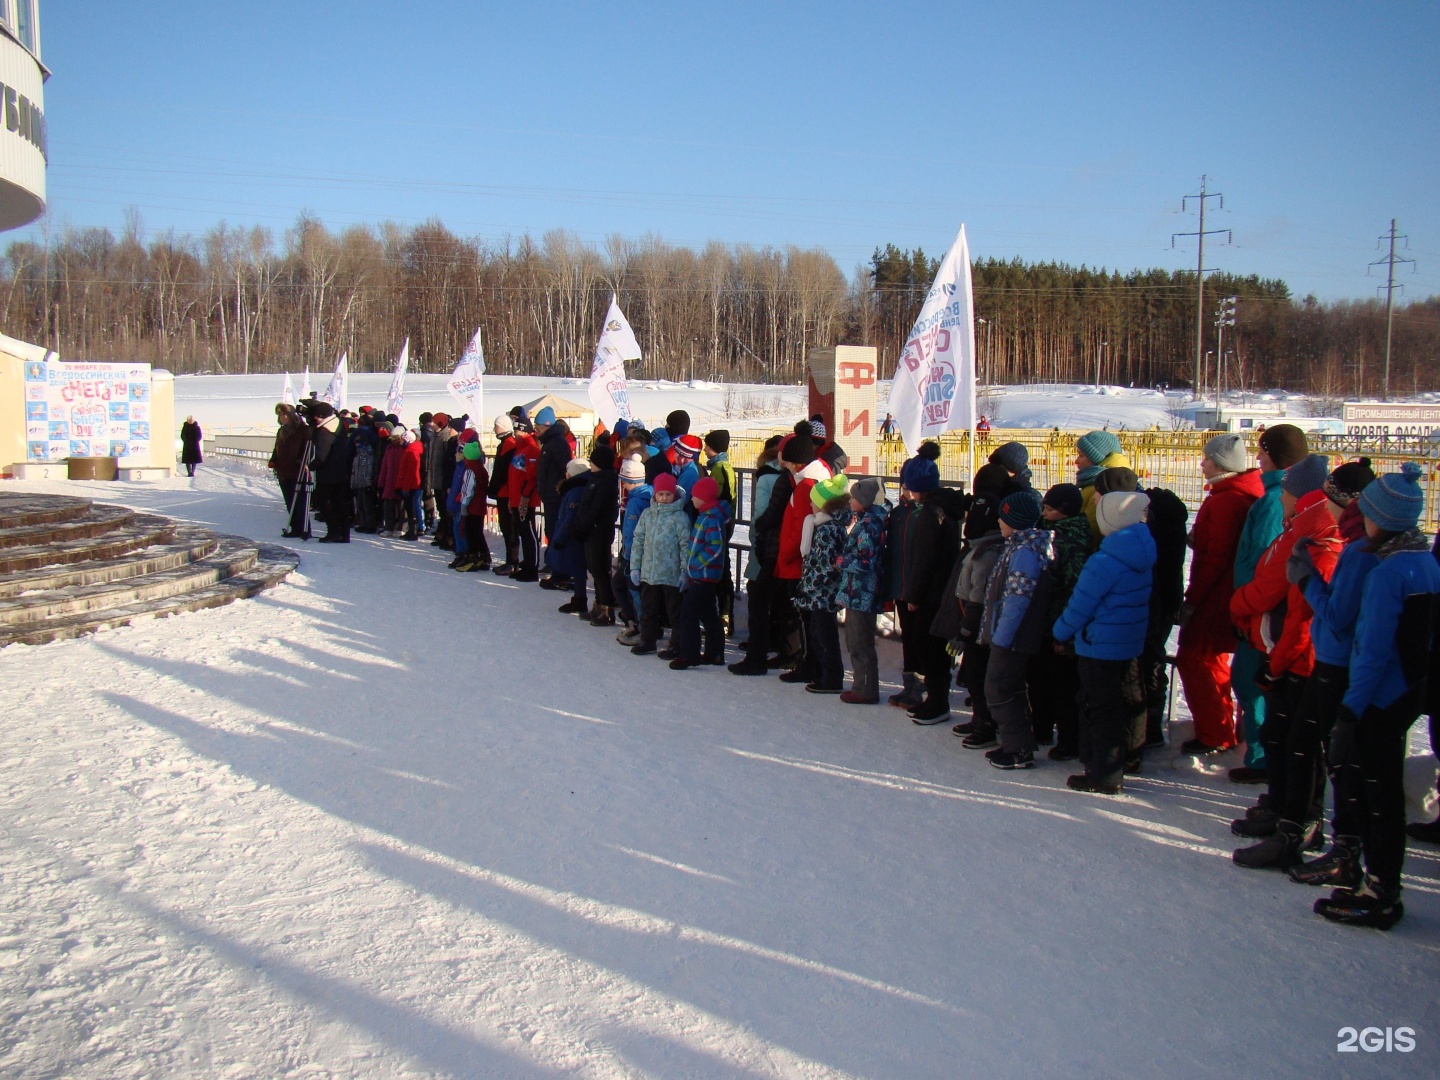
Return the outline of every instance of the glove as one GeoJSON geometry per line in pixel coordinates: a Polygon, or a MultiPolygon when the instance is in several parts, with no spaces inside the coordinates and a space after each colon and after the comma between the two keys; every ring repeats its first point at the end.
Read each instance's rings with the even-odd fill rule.
{"type": "Polygon", "coordinates": [[[1343,705],[1338,710],[1335,723],[1330,736],[1330,743],[1328,760],[1332,769],[1339,769],[1354,762],[1355,752],[1355,736],[1358,719],[1354,711],[1343,705]]]}
{"type": "Polygon", "coordinates": [[[1255,685],[1263,692],[1268,692],[1278,684],[1279,679],[1270,673],[1268,658],[1264,658],[1261,662],[1254,679],[1255,685]]]}
{"type": "Polygon", "coordinates": [[[1307,547],[1298,542],[1286,562],[1286,577],[1288,582],[1303,589],[1306,582],[1315,572],[1312,557],[1307,547]]]}

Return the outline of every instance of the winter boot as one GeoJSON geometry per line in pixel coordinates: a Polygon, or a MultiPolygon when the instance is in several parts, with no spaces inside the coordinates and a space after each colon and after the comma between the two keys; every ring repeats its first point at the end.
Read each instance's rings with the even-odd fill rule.
{"type": "Polygon", "coordinates": [[[951,714],[948,705],[940,698],[924,698],[920,704],[908,710],[908,715],[916,725],[928,726],[942,723],[949,719],[951,714]]]}
{"type": "Polygon", "coordinates": [[[981,749],[997,745],[997,733],[993,726],[988,727],[978,726],[971,733],[962,739],[962,747],[969,749],[981,749]]]}
{"type": "Polygon", "coordinates": [[[579,597],[572,597],[572,599],[557,609],[561,614],[575,614],[583,616],[586,615],[588,609],[585,600],[579,597]]]}
{"type": "Polygon", "coordinates": [[[1361,860],[1361,839],[1354,836],[1335,836],[1329,850],[1320,858],[1289,867],[1290,880],[1300,884],[1354,889],[1359,886],[1363,879],[1361,860]]]}
{"type": "Polygon", "coordinates": [[[1261,817],[1275,813],[1271,806],[1271,799],[1268,792],[1262,792],[1259,796],[1256,805],[1246,809],[1245,816],[1249,818],[1261,817]]]}
{"type": "Polygon", "coordinates": [[[1303,825],[1283,819],[1278,819],[1273,835],[1252,846],[1236,850],[1231,857],[1238,866],[1254,869],[1273,869],[1287,871],[1301,862],[1301,850],[1314,841],[1319,831],[1319,824],[1314,822],[1303,825]]]}
{"type": "Polygon", "coordinates": [[[1081,792],[1108,795],[1121,795],[1123,789],[1121,783],[1112,785],[1104,784],[1087,774],[1076,774],[1068,777],[1066,783],[1069,789],[1081,792]]]}
{"type": "Polygon", "coordinates": [[[453,570],[461,570],[471,557],[468,553],[457,555],[447,566],[453,570]]]}
{"type": "Polygon", "coordinates": [[[1392,928],[1402,918],[1404,910],[1397,891],[1393,893],[1382,886],[1374,877],[1366,875],[1361,885],[1355,889],[1337,888],[1329,898],[1323,898],[1315,902],[1313,910],[1330,921],[1385,930],[1392,928]]]}
{"type": "Polygon", "coordinates": [[[1231,831],[1233,835],[1250,838],[1263,838],[1273,835],[1280,819],[1276,811],[1267,808],[1256,814],[1233,820],[1231,824],[1231,831]]]}
{"type": "Polygon", "coordinates": [[[925,696],[923,679],[917,673],[909,672],[902,673],[903,687],[900,692],[889,696],[888,701],[890,705],[912,710],[923,702],[925,696]]]}
{"type": "Polygon", "coordinates": [[[472,557],[471,561],[463,565],[463,569],[467,572],[474,572],[487,571],[491,568],[489,558],[486,554],[481,554],[472,557]]]}
{"type": "Polygon", "coordinates": [[[615,621],[610,607],[597,604],[591,614],[589,620],[590,626],[601,627],[606,627],[615,625],[615,621]]]}
{"type": "Polygon", "coordinates": [[[493,567],[493,573],[500,576],[509,576],[516,568],[514,563],[507,561],[499,564],[493,567]]]}
{"type": "Polygon", "coordinates": [[[636,623],[627,621],[623,623],[620,631],[615,639],[623,646],[632,647],[640,642],[640,633],[636,623]]]}
{"type": "Polygon", "coordinates": [[[1440,819],[1430,822],[1419,822],[1408,824],[1406,828],[1406,833],[1411,839],[1430,844],[1440,844],[1440,819]]]}
{"type": "Polygon", "coordinates": [[[1022,770],[1035,768],[1035,759],[1032,751],[1026,751],[1010,752],[1001,750],[988,755],[991,766],[1004,770],[1022,770]]]}

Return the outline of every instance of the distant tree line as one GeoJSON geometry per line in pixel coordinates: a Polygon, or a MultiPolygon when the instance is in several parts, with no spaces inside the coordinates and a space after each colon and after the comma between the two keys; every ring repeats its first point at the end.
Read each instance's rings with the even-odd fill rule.
{"type": "MultiPolygon", "coordinates": [[[[936,270],[938,259],[887,245],[848,277],[824,251],[712,243],[698,251],[650,237],[637,241],[614,237],[598,249],[563,231],[491,242],[458,237],[438,222],[331,230],[307,213],[278,239],[266,228],[234,229],[222,223],[200,238],[168,232],[148,238],[133,212],[118,238],[105,228],[67,229],[43,241],[12,241],[0,262],[0,330],[80,359],[149,361],[178,373],[326,370],[345,350],[355,371],[385,370],[408,336],[415,370],[448,371],[477,327],[483,327],[487,365],[499,374],[585,375],[611,294],[617,294],[646,354],[632,377],[790,382],[803,380],[808,351],[817,344],[872,344],[880,350],[884,371],[894,364],[936,270]]],[[[1143,385],[1189,385],[1194,368],[1195,274],[1157,269],[1120,273],[1061,264],[983,259],[974,264],[977,348],[982,377],[994,382],[1081,381],[1143,385]]],[[[1339,396],[1380,390],[1385,314],[1380,302],[1296,302],[1282,281],[1214,274],[1206,280],[1205,348],[1213,380],[1216,302],[1223,296],[1238,296],[1237,326],[1225,334],[1225,385],[1277,386],[1339,396]]],[[[1391,384],[1396,394],[1440,383],[1440,298],[1405,305],[1396,313],[1391,384]]]]}

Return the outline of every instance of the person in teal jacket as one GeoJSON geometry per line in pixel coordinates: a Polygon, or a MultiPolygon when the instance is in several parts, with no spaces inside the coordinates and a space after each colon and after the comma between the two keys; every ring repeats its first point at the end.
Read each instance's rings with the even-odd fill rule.
{"type": "Polygon", "coordinates": [[[1406,461],[1400,473],[1381,476],[1358,496],[1367,536],[1379,562],[1365,579],[1350,661],[1350,677],[1331,737],[1330,759],[1336,771],[1336,799],[1349,803],[1352,820],[1360,822],[1365,875],[1358,888],[1342,887],[1314,904],[1315,912],[1332,921],[1389,930],[1402,916],[1401,875],[1406,843],[1404,769],[1409,730],[1424,707],[1431,656],[1431,642],[1440,606],[1440,566],[1432,555],[1428,538],[1417,527],[1425,503],[1419,482],[1424,472],[1418,464],[1406,461]]]}
{"type": "MultiPolygon", "coordinates": [[[[1260,436],[1258,453],[1264,494],[1251,505],[1239,539],[1235,563],[1234,580],[1237,589],[1253,580],[1257,562],[1283,529],[1283,513],[1280,497],[1285,470],[1308,456],[1308,444],[1303,431],[1293,425],[1281,424],[1269,428],[1260,436]]],[[[1246,746],[1244,764],[1229,771],[1230,779],[1238,783],[1264,783],[1268,776],[1266,759],[1259,735],[1265,716],[1265,705],[1257,680],[1265,656],[1243,639],[1238,642],[1231,669],[1232,688],[1239,706],[1243,735],[1246,746]]]]}

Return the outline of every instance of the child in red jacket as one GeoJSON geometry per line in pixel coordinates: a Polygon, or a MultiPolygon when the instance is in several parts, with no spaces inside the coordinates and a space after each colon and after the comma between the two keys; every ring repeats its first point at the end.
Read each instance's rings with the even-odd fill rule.
{"type": "Polygon", "coordinates": [[[531,582],[538,581],[539,532],[534,508],[538,501],[538,470],[540,447],[529,421],[518,417],[514,422],[515,443],[511,457],[508,484],[508,497],[519,534],[520,548],[520,561],[510,574],[513,580],[531,582]]]}

